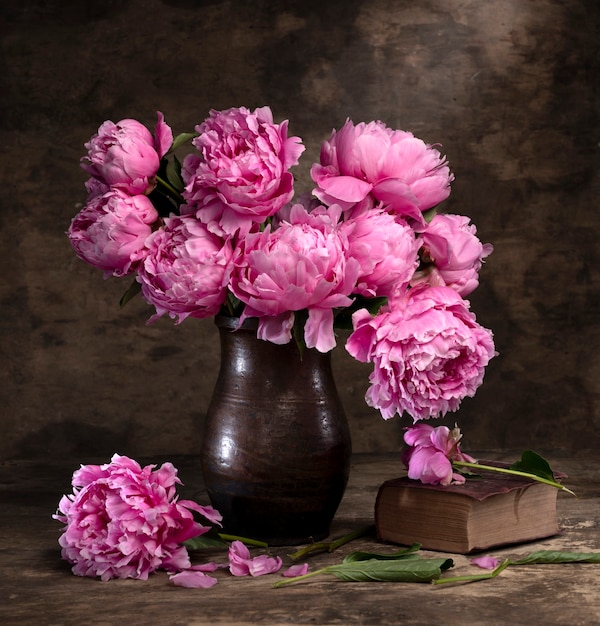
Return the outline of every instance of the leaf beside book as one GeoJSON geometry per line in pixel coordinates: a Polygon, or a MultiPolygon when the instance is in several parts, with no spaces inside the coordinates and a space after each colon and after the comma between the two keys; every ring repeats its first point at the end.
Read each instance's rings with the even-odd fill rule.
{"type": "Polygon", "coordinates": [[[517,560],[511,560],[510,565],[546,564],[579,563],[593,563],[600,564],[600,552],[595,553],[573,552],[567,552],[547,550],[543,550],[533,552],[522,558],[517,560]]]}
{"type": "Polygon", "coordinates": [[[415,556],[411,558],[405,558],[385,560],[379,559],[372,559],[364,561],[352,561],[327,567],[320,571],[324,573],[330,573],[342,580],[348,582],[429,582],[440,577],[441,572],[453,567],[454,563],[452,559],[446,558],[439,558],[425,559],[415,556]]]}
{"type": "Polygon", "coordinates": [[[547,461],[538,454],[531,450],[527,450],[522,453],[521,459],[512,464],[509,469],[515,470],[554,482],[557,482],[555,475],[547,461]]]}
{"type": "Polygon", "coordinates": [[[407,549],[404,549],[392,554],[385,554],[361,552],[354,552],[347,555],[342,563],[322,568],[300,576],[277,582],[273,587],[279,587],[301,581],[322,574],[330,574],[345,582],[431,582],[440,577],[442,572],[454,566],[454,561],[449,558],[424,558],[414,553],[420,549],[420,545],[416,544],[407,549]]]}
{"type": "Polygon", "coordinates": [[[496,577],[505,569],[510,566],[542,564],[554,564],[583,563],[600,564],[600,552],[592,553],[555,551],[549,550],[536,551],[516,560],[505,559],[502,563],[491,572],[474,575],[468,575],[436,579],[432,581],[433,584],[466,583],[488,580],[496,577]]]}

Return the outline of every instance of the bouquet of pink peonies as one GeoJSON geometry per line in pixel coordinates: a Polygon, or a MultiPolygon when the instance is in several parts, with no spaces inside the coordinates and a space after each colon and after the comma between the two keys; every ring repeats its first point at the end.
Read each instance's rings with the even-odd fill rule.
{"type": "Polygon", "coordinates": [[[349,119],[322,144],[319,162],[312,165],[313,193],[294,198],[293,168],[304,150],[300,137],[288,136],[288,122],[275,123],[268,106],[251,111],[243,107],[212,112],[193,132],[175,137],[160,112],[153,133],[137,121],[104,122],[87,144],[81,167],[89,174],[87,202],[68,228],[68,237],[78,257],[103,271],[105,276],[136,277],[125,299],[138,291],[155,310],[150,322],[166,314],[180,322],[189,317],[203,318],[222,314],[240,318],[258,318],[258,338],[278,344],[295,341],[325,353],[336,347],[336,328],[350,329],[345,349],[358,361],[374,363],[366,401],[387,419],[405,412],[416,422],[455,411],[464,397],[473,396],[495,351],[491,332],[479,325],[464,298],[478,286],[478,272],[493,246],[481,243],[468,217],[438,213],[435,207],[449,196],[453,175],[439,150],[403,130],[392,130],[379,121],[355,124],[349,119]],[[178,151],[191,141],[191,151],[180,161],[178,151]]]}

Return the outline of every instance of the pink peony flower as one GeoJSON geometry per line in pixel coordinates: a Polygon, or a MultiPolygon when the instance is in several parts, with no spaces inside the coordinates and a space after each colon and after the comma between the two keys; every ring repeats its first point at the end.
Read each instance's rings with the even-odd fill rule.
{"type": "Polygon", "coordinates": [[[246,545],[239,541],[233,541],[230,546],[228,555],[229,561],[229,568],[232,575],[237,576],[247,576],[245,575],[258,576],[274,573],[280,570],[282,563],[280,556],[274,558],[263,555],[253,558],[250,557],[250,553],[246,545]]]}
{"type": "Polygon", "coordinates": [[[300,204],[291,208],[290,222],[284,222],[273,232],[268,226],[263,232],[248,234],[244,244],[244,251],[232,276],[231,290],[245,305],[243,317],[260,317],[258,337],[276,343],[290,342],[295,310],[308,309],[308,319],[305,326],[305,341],[309,348],[315,347],[322,352],[327,352],[335,346],[333,326],[333,308],[347,306],[353,301],[348,297],[355,285],[359,268],[356,259],[346,259],[347,241],[337,226],[340,209],[335,207],[328,210],[322,207],[309,213],[300,204]]]}
{"type": "Polygon", "coordinates": [[[380,210],[375,210],[360,214],[342,223],[340,229],[347,236],[349,244],[348,256],[356,259],[360,265],[360,272],[354,292],[366,297],[387,296],[400,286],[408,285],[417,267],[419,243],[412,229],[405,223],[397,220],[390,214],[380,210]]]}
{"type": "Polygon", "coordinates": [[[133,195],[150,193],[154,186],[153,177],[157,174],[162,156],[167,152],[173,141],[171,130],[164,121],[164,116],[159,112],[154,138],[144,125],[134,119],[125,119],[115,124],[111,121],[104,122],[99,128],[97,133],[85,145],[89,153],[81,161],[82,168],[89,174],[108,186],[116,188],[133,195]]]}
{"type": "Polygon", "coordinates": [[[101,195],[95,195],[73,219],[67,232],[68,238],[78,257],[93,266],[103,270],[106,276],[124,276],[134,271],[139,263],[146,255],[145,241],[152,231],[151,225],[158,219],[158,213],[149,199],[142,195],[129,196],[115,189],[101,195]]]}
{"type": "Polygon", "coordinates": [[[206,226],[191,216],[165,218],[165,226],[155,232],[146,240],[147,254],[138,271],[137,281],[141,283],[143,297],[156,308],[156,315],[150,318],[149,324],[166,313],[181,322],[188,316],[202,318],[216,315],[226,298],[227,287],[232,267],[233,250],[230,243],[209,232],[206,226]]]}
{"type": "Polygon", "coordinates": [[[409,132],[389,129],[380,121],[356,124],[349,119],[339,131],[333,130],[329,140],[322,144],[320,159],[320,164],[314,164],[310,175],[317,186],[313,192],[326,205],[334,203],[340,204],[344,210],[360,211],[371,208],[380,202],[391,212],[414,221],[421,226],[425,226],[422,212],[436,205],[448,197],[453,179],[446,162],[437,149],[424,143],[409,132]]]}
{"type": "Polygon", "coordinates": [[[131,578],[147,580],[149,574],[158,569],[176,571],[190,567],[189,555],[182,542],[207,532],[210,528],[202,525],[194,520],[193,511],[197,512],[213,524],[220,524],[221,516],[215,509],[187,500],[178,500],[176,494],[177,470],[171,463],[165,463],[157,470],[153,464],[142,468],[133,460],[125,456],[114,455],[109,464],[83,466],[72,475],[73,494],[62,496],[57,513],[52,517],[65,524],[59,543],[62,548],[62,557],[73,565],[72,570],[75,575],[97,577],[105,581],[114,578],[131,578]]]}
{"type": "Polygon", "coordinates": [[[465,483],[465,477],[453,471],[452,461],[459,461],[474,462],[473,458],[461,452],[459,446],[459,442],[462,436],[458,427],[451,430],[445,426],[435,428],[426,424],[419,424],[406,429],[404,437],[405,442],[409,447],[403,451],[402,460],[408,471],[408,477],[426,484],[438,484],[447,485],[451,483],[461,484],[465,483]]]}
{"type": "Polygon", "coordinates": [[[416,420],[442,416],[447,412],[456,410],[464,397],[472,397],[483,380],[485,366],[496,353],[491,332],[477,324],[474,314],[468,310],[468,304],[452,288],[420,286],[394,296],[378,315],[373,317],[363,308],[353,315],[354,331],[347,340],[346,348],[353,357],[362,362],[373,362],[374,366],[365,400],[368,405],[379,409],[385,420],[405,411],[416,420]]]}
{"type": "Polygon", "coordinates": [[[425,263],[430,265],[423,271],[418,273],[412,281],[413,286],[422,282],[434,286],[445,285],[451,287],[464,297],[472,292],[478,285],[478,273],[484,258],[491,254],[493,248],[491,244],[482,244],[476,236],[476,227],[469,224],[469,218],[464,216],[448,214],[437,214],[432,220],[421,236],[423,248],[421,254],[425,263]]]}
{"type": "Polygon", "coordinates": [[[195,128],[200,135],[192,141],[200,154],[188,155],[184,160],[182,173],[186,187],[183,195],[188,204],[184,210],[188,213],[194,212],[203,223],[210,225],[210,230],[218,234],[234,234],[239,230],[243,233],[247,232],[254,223],[260,223],[275,213],[293,197],[293,175],[287,170],[298,163],[299,157],[305,149],[298,137],[287,137],[288,121],[274,125],[271,109],[267,107],[258,108],[253,111],[241,107],[220,111],[211,110],[209,118],[195,128]]]}

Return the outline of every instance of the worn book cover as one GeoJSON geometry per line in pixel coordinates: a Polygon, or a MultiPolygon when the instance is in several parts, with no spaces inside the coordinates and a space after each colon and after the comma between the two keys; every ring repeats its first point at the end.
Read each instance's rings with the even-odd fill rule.
{"type": "Polygon", "coordinates": [[[556,509],[557,489],[530,479],[483,470],[480,477],[469,477],[464,485],[427,485],[405,477],[388,480],[380,487],[375,504],[375,520],[378,537],[383,541],[404,545],[420,544],[425,549],[464,554],[502,545],[526,542],[554,535],[559,532],[556,509]]]}

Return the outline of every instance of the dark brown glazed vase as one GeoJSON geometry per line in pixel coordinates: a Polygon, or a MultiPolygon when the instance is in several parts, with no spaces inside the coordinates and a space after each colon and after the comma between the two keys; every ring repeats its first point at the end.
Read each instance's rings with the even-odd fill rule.
{"type": "Polygon", "coordinates": [[[223,515],[223,532],[263,540],[272,545],[291,545],[320,540],[328,535],[331,522],[344,493],[349,473],[351,446],[349,427],[332,375],[330,353],[322,354],[315,350],[305,350],[301,359],[297,344],[276,345],[256,338],[256,320],[248,320],[237,330],[237,318],[217,317],[215,321],[219,329],[221,344],[221,367],[206,417],[203,443],[202,466],[206,488],[211,502],[223,515]]]}

